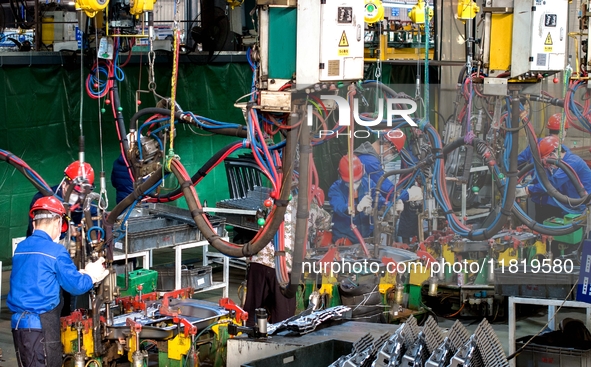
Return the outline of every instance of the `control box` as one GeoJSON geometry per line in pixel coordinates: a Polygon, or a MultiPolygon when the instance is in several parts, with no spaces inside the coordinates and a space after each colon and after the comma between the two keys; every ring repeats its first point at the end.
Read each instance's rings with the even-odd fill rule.
{"type": "Polygon", "coordinates": [[[324,1],[312,0],[298,0],[297,27],[297,41],[296,86],[298,90],[320,82],[355,80],[363,79],[364,47],[364,21],[365,9],[364,2],[357,0],[328,0],[324,1]]]}
{"type": "Polygon", "coordinates": [[[527,76],[531,77],[540,74],[545,76],[564,69],[566,62],[566,49],[568,37],[568,0],[515,0],[513,12],[512,48],[511,65],[511,77],[527,76]]]}

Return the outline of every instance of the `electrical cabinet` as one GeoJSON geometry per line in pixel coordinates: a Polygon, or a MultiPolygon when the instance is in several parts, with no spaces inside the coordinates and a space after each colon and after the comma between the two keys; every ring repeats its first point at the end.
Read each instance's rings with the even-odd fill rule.
{"type": "Polygon", "coordinates": [[[528,73],[533,74],[548,74],[563,70],[565,66],[565,58],[568,35],[568,0],[515,0],[513,12],[512,48],[511,67],[511,77],[517,77],[528,73]]]}
{"type": "Polygon", "coordinates": [[[297,19],[297,44],[296,85],[297,89],[302,89],[320,82],[355,80],[363,78],[364,46],[364,2],[357,0],[298,0],[297,19]]]}
{"type": "Polygon", "coordinates": [[[76,30],[78,26],[77,12],[59,11],[47,11],[43,13],[42,20],[42,42],[46,45],[58,45],[63,42],[73,42],[75,49],[77,48],[76,39],[76,30]]]}
{"type": "Polygon", "coordinates": [[[364,4],[358,0],[348,1],[333,1],[321,2],[320,53],[320,81],[333,81],[363,79],[364,48],[364,4]]]}

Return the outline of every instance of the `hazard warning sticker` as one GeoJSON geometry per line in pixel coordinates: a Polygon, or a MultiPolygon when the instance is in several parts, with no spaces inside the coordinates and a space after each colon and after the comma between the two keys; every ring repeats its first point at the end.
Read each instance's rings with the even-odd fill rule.
{"type": "Polygon", "coordinates": [[[549,45],[553,45],[552,36],[551,38],[551,34],[549,31],[548,33],[545,40],[544,45],[548,46],[549,45]]]}
{"type": "Polygon", "coordinates": [[[349,43],[347,38],[346,33],[347,32],[343,31],[341,36],[340,39],[338,47],[349,47],[349,43]]]}

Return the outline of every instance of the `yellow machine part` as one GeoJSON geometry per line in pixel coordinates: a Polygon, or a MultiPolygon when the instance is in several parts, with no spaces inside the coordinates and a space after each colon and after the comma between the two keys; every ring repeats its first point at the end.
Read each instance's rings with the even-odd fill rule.
{"type": "Polygon", "coordinates": [[[183,333],[179,333],[176,337],[168,341],[168,358],[175,360],[182,360],[184,354],[186,355],[191,346],[191,337],[185,337],[183,333]]]}
{"type": "Polygon", "coordinates": [[[134,331],[129,338],[128,341],[129,350],[128,353],[128,360],[130,363],[133,362],[133,354],[136,350],[135,351],[136,341],[136,334],[134,331]]]}
{"type": "MultiPolygon", "coordinates": [[[[408,12],[408,16],[413,23],[420,24],[424,24],[425,22],[425,3],[423,0],[419,0],[417,4],[413,6],[413,8],[408,12]]],[[[428,12],[429,20],[431,20],[433,16],[433,8],[429,6],[428,12]]]]}
{"type": "Polygon", "coordinates": [[[452,250],[451,251],[451,246],[447,244],[446,244],[442,246],[442,255],[445,261],[451,264],[453,264],[455,261],[455,256],[452,250]]]}
{"type": "MultiPolygon", "coordinates": [[[[77,330],[70,327],[67,327],[65,330],[61,329],[61,341],[64,348],[64,354],[73,354],[77,352],[77,330]]],[[[87,357],[93,357],[94,346],[94,342],[92,337],[92,333],[90,330],[87,332],[82,331],[82,341],[87,357]]]]}
{"type": "Polygon", "coordinates": [[[100,11],[104,10],[108,4],[108,0],[76,0],[75,7],[78,10],[83,10],[88,17],[92,18],[100,11]]]}
{"type": "Polygon", "coordinates": [[[476,15],[480,10],[478,6],[475,1],[469,0],[459,0],[457,8],[457,13],[458,19],[466,20],[470,19],[474,19],[476,15]]]}
{"type": "Polygon", "coordinates": [[[48,45],[53,44],[54,38],[54,18],[52,17],[43,17],[42,20],[42,29],[41,27],[42,35],[42,42],[44,45],[48,45]]]}
{"type": "Polygon", "coordinates": [[[534,245],[536,249],[536,255],[545,255],[546,253],[546,244],[540,241],[536,241],[534,244],[534,245]]]}
{"type": "Polygon", "coordinates": [[[491,23],[491,35],[489,53],[489,70],[508,70],[511,63],[512,37],[513,14],[492,14],[491,23]]]}
{"type": "Polygon", "coordinates": [[[364,19],[366,23],[371,24],[380,21],[384,19],[384,8],[380,0],[365,0],[365,14],[364,19]]]}
{"type": "Polygon", "coordinates": [[[411,270],[409,270],[410,275],[409,280],[409,284],[414,285],[420,286],[426,281],[428,281],[431,272],[430,268],[427,267],[422,264],[417,264],[416,266],[412,266],[406,267],[411,270]]]}
{"type": "Polygon", "coordinates": [[[130,3],[130,14],[138,16],[145,12],[149,11],[153,11],[155,0],[131,0],[130,3]]]}
{"type": "Polygon", "coordinates": [[[380,279],[379,290],[380,294],[385,294],[390,288],[395,287],[397,274],[396,273],[392,273],[386,272],[384,276],[380,279]]]}
{"type": "Polygon", "coordinates": [[[504,264],[509,264],[510,260],[514,259],[517,260],[517,251],[512,248],[509,248],[503,252],[499,253],[498,260],[499,262],[504,261],[504,264]]]}

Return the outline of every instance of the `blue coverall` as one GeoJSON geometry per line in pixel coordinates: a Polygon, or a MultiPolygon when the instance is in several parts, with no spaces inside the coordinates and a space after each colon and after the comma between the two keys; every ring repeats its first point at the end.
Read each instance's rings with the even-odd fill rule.
{"type": "Polygon", "coordinates": [[[112,186],[116,189],[116,203],[120,202],[131,193],[134,189],[133,182],[131,178],[122,155],[120,154],[118,158],[114,161],[112,170],[111,175],[111,182],[112,186]]]}
{"type": "MultiPolygon", "coordinates": [[[[562,161],[572,167],[577,174],[587,193],[591,193],[591,170],[583,159],[576,155],[570,152],[566,152],[566,154],[562,157],[562,161]]],[[[576,190],[574,185],[563,170],[558,167],[551,175],[547,169],[548,179],[552,184],[560,193],[573,198],[578,198],[579,194],[576,190]]],[[[540,181],[536,179],[528,187],[533,202],[545,205],[550,205],[556,207],[556,216],[562,216],[566,213],[559,206],[555,199],[548,196],[540,181]]],[[[582,209],[580,208],[573,208],[576,210],[582,209]]]]}
{"type": "MultiPolygon", "coordinates": [[[[385,172],[382,167],[382,165],[378,154],[369,142],[365,142],[353,152],[357,156],[364,166],[365,172],[369,177],[371,181],[372,189],[376,187],[378,182],[385,172]]],[[[386,195],[395,188],[394,184],[389,179],[385,179],[382,184],[381,189],[383,195],[386,195]]],[[[409,197],[407,190],[402,190],[398,198],[399,200],[407,201],[409,197]]]]}
{"type": "Polygon", "coordinates": [[[7,306],[13,313],[11,320],[11,325],[17,356],[25,366],[45,366],[45,357],[43,353],[47,353],[48,366],[55,366],[57,361],[61,367],[62,350],[60,335],[59,319],[61,306],[60,301],[60,286],[73,295],[80,295],[92,289],[93,285],[91,277],[80,273],[72,261],[65,247],[54,242],[46,232],[36,229],[33,234],[18,244],[13,259],[10,280],[10,288],[7,299],[7,306]]]}
{"type": "MultiPolygon", "coordinates": [[[[351,218],[348,212],[349,186],[342,179],[338,179],[331,186],[328,193],[329,202],[333,210],[333,225],[332,229],[333,237],[333,242],[341,238],[346,238],[355,243],[359,242],[351,229],[351,218]]],[[[354,216],[353,221],[363,238],[373,235],[373,226],[370,221],[372,217],[361,212],[354,216]]],[[[358,188],[358,197],[355,199],[354,206],[355,210],[359,201],[370,192],[368,179],[363,177],[358,188]]],[[[386,202],[380,194],[379,199],[378,207],[381,207],[386,202]]],[[[374,199],[375,190],[371,190],[371,198],[374,199]]]]}

